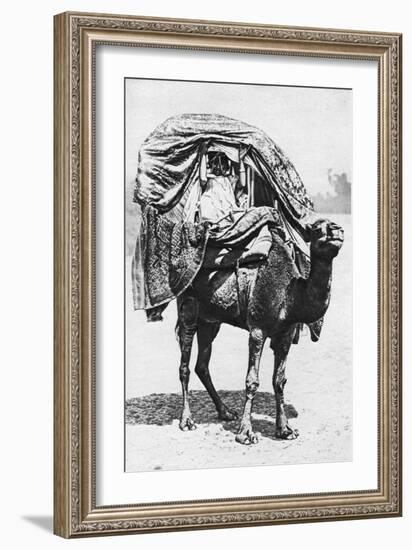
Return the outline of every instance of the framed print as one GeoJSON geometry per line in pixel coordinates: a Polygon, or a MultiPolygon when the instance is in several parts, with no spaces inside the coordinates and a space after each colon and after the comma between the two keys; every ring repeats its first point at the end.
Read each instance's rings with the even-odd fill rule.
{"type": "Polygon", "coordinates": [[[401,40],[400,34],[65,12],[55,17],[55,312],[54,429],[54,533],[65,537],[393,516],[401,515],[401,40]]]}

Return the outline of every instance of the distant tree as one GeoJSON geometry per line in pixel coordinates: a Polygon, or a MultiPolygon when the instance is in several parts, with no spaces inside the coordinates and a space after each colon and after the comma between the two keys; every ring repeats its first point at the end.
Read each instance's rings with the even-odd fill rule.
{"type": "Polygon", "coordinates": [[[328,190],[327,194],[319,193],[312,197],[316,213],[351,213],[351,184],[348,180],[347,174],[344,172],[340,174],[333,173],[332,169],[328,169],[328,182],[333,192],[331,194],[328,190]]]}

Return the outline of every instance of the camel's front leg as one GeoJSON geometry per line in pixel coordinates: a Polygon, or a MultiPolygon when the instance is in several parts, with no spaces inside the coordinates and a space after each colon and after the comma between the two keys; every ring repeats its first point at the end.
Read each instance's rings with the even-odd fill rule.
{"type": "Polygon", "coordinates": [[[251,423],[251,416],[253,401],[254,397],[259,386],[259,368],[261,356],[264,344],[266,338],[262,330],[258,329],[254,329],[250,331],[249,340],[249,359],[248,370],[246,380],[246,400],[243,415],[238,433],[236,436],[236,441],[247,445],[258,442],[258,437],[253,431],[251,423]]]}
{"type": "Polygon", "coordinates": [[[180,429],[184,431],[189,430],[193,430],[197,427],[191,416],[188,395],[188,386],[190,375],[189,365],[193,340],[195,334],[197,329],[197,324],[198,305],[194,297],[188,297],[187,299],[183,299],[178,302],[178,334],[181,353],[181,360],[179,368],[179,375],[182,387],[183,404],[181,417],[179,425],[180,429]]]}
{"type": "Polygon", "coordinates": [[[284,387],[287,380],[285,376],[286,361],[290,348],[295,330],[289,332],[273,347],[275,356],[274,363],[273,386],[276,402],[276,437],[283,439],[296,439],[299,434],[298,430],[293,429],[289,426],[284,407],[284,387]]]}

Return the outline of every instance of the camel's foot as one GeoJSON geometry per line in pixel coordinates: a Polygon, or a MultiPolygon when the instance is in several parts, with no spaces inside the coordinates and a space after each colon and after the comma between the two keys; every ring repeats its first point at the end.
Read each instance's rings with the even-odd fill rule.
{"type": "Polygon", "coordinates": [[[190,416],[184,416],[180,421],[179,426],[182,431],[195,430],[197,426],[193,420],[190,416]]]}
{"type": "Polygon", "coordinates": [[[285,426],[281,428],[276,428],[275,437],[279,439],[293,440],[297,438],[299,436],[299,432],[297,429],[293,429],[288,425],[285,426]]]}
{"type": "Polygon", "coordinates": [[[258,436],[251,430],[253,429],[246,429],[239,431],[235,439],[238,443],[245,445],[256,444],[258,443],[258,436]]]}
{"type": "Polygon", "coordinates": [[[236,420],[239,418],[238,414],[236,411],[229,408],[225,405],[223,405],[218,413],[218,416],[219,420],[231,421],[236,420]]]}

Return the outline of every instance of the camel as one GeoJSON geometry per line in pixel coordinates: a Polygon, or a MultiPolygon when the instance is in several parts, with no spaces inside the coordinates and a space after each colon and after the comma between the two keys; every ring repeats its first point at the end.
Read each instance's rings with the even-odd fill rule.
{"type": "Polygon", "coordinates": [[[236,420],[238,416],[236,411],[231,410],[223,403],[214,386],[209,371],[212,344],[223,322],[247,330],[249,334],[249,356],[246,380],[246,400],[236,439],[238,443],[248,445],[258,443],[258,438],[252,427],[251,416],[253,400],[259,386],[259,365],[265,341],[269,338],[274,355],[273,385],[276,407],[275,437],[282,439],[295,439],[299,432],[290,427],[285,413],[284,396],[286,360],[292,343],[301,325],[313,323],[324,317],[330,302],[333,260],[337,255],[343,243],[343,228],[325,219],[320,219],[307,227],[310,239],[310,273],[306,279],[300,276],[289,248],[282,237],[273,232],[273,244],[266,261],[232,269],[213,271],[201,268],[191,286],[177,299],[178,319],[176,328],[181,351],[179,374],[182,387],[183,403],[179,426],[183,430],[192,430],[196,428],[190,412],[188,388],[190,375],[189,364],[193,339],[196,333],[198,342],[198,354],[195,370],[216,406],[219,420],[236,420]]]}

